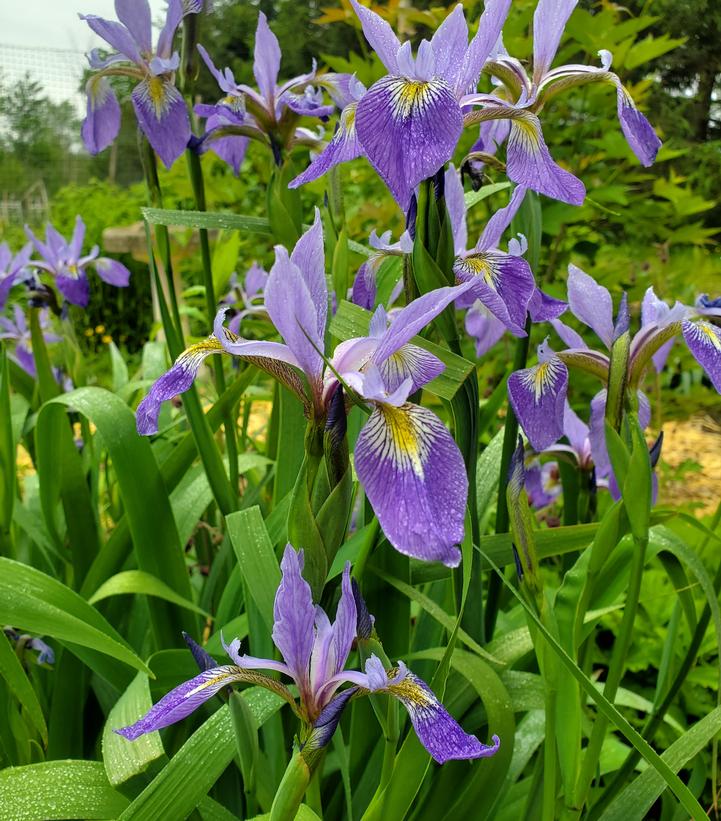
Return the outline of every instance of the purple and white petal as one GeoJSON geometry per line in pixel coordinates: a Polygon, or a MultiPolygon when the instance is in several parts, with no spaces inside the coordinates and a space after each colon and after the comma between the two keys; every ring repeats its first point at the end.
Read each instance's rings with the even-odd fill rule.
{"type": "Polygon", "coordinates": [[[554,199],[573,205],[581,205],[585,198],[585,187],[579,179],[569,172],[561,168],[552,158],[544,140],[540,122],[535,114],[526,111],[512,120],[507,149],[507,173],[510,179],[517,183],[554,199]]]}
{"type": "Polygon", "coordinates": [[[290,676],[289,668],[285,663],[269,659],[259,658],[239,653],[241,642],[239,638],[234,638],[230,643],[226,644],[221,631],[221,643],[226,653],[236,665],[248,670],[261,669],[272,670],[290,676]]]}
{"type": "Polygon", "coordinates": [[[412,193],[421,181],[432,176],[451,158],[463,128],[463,120],[460,108],[448,84],[441,80],[422,81],[387,75],[375,83],[358,103],[356,115],[356,128],[359,141],[366,156],[388,187],[402,209],[407,209],[412,193]]]}
{"type": "Polygon", "coordinates": [[[375,13],[355,0],[351,0],[351,4],[360,22],[366,39],[387,69],[389,73],[394,74],[398,73],[397,54],[401,46],[400,42],[389,24],[375,13]]]}
{"type": "Polygon", "coordinates": [[[105,257],[98,257],[93,263],[97,273],[102,280],[111,285],[118,287],[127,287],[129,283],[130,271],[120,262],[111,258],[105,257]]]}
{"type": "Polygon", "coordinates": [[[86,115],[81,127],[81,136],[84,144],[89,153],[95,155],[110,145],[116,137],[120,128],[121,114],[119,103],[107,79],[99,75],[92,75],[86,85],[87,104],[86,115]]]}
{"type": "Polygon", "coordinates": [[[336,617],[332,627],[332,638],[334,661],[333,669],[329,671],[329,675],[335,675],[341,672],[344,667],[356,636],[357,618],[356,604],[351,585],[350,574],[350,564],[348,561],[344,568],[341,581],[341,594],[336,613],[336,617]]]}
{"type": "Polygon", "coordinates": [[[301,235],[290,255],[290,262],[297,266],[305,282],[317,312],[316,325],[318,339],[323,340],[327,318],[328,292],[325,274],[325,262],[323,228],[319,210],[316,206],[314,220],[310,228],[301,235]]]}
{"type": "Polygon", "coordinates": [[[577,0],[539,0],[534,14],[533,27],[533,55],[534,81],[538,84],[549,69],[557,51],[564,28],[572,12],[577,4],[577,0]]]}
{"type": "Polygon", "coordinates": [[[86,15],[78,14],[79,18],[87,23],[92,30],[118,52],[124,55],[132,62],[142,65],[143,59],[132,35],[122,23],[115,21],[110,21],[95,15],[86,15]]]}
{"type": "Polygon", "coordinates": [[[609,350],[612,344],[614,324],[612,299],[608,290],[603,286],[599,284],[589,275],[573,264],[569,264],[567,286],[569,307],[574,316],[594,331],[598,337],[609,350]]]}
{"type": "Polygon", "coordinates": [[[277,38],[268,25],[266,14],[259,12],[255,40],[253,72],[260,93],[270,106],[274,106],[274,98],[281,61],[281,51],[277,38]]]}
{"type": "Polygon", "coordinates": [[[416,734],[423,745],[436,762],[442,764],[449,760],[474,759],[493,756],[500,748],[500,739],[494,734],[492,745],[484,745],[474,736],[466,733],[450,714],[446,710],[426,683],[409,671],[401,680],[388,686],[385,691],[399,700],[407,710],[416,734]]]}
{"type": "Polygon", "coordinates": [[[379,368],[386,390],[390,393],[395,392],[406,380],[411,379],[412,392],[416,391],[441,374],[445,369],[445,364],[437,357],[425,349],[408,342],[383,361],[379,368]]]}
{"type": "Polygon", "coordinates": [[[684,339],[693,356],[705,371],[717,392],[721,393],[721,328],[705,320],[690,321],[684,320],[682,326],[684,339]]]}
{"type": "Polygon", "coordinates": [[[550,505],[560,496],[562,489],[558,465],[556,462],[547,462],[542,465],[538,460],[534,460],[525,470],[525,488],[531,508],[539,510],[550,505]]]}
{"type": "Polygon", "coordinates": [[[225,687],[235,682],[245,680],[244,671],[232,665],[222,665],[205,671],[169,692],[142,717],[130,726],[115,730],[116,733],[132,741],[144,734],[158,730],[173,724],[185,718],[225,687]]]}
{"type": "Polygon", "coordinates": [[[170,168],[175,160],[184,152],[191,135],[190,124],[185,102],[181,94],[169,79],[157,76],[151,76],[136,86],[132,93],[132,102],[140,127],[166,167],[170,168]]]}
{"type": "Polygon", "coordinates": [[[388,540],[399,552],[427,561],[440,561],[449,566],[458,566],[461,556],[457,546],[463,539],[468,482],[461,453],[447,429],[436,415],[429,410],[412,404],[406,404],[399,407],[378,404],[359,434],[355,450],[355,469],[388,540]]]}
{"type": "Polygon", "coordinates": [[[281,564],[282,579],[276,593],[274,605],[274,624],[272,634],[273,641],[280,652],[292,676],[302,691],[307,690],[308,684],[309,667],[314,641],[314,629],[316,614],[310,587],[301,574],[303,566],[303,551],[297,552],[289,543],[285,549],[281,564]]]}
{"type": "Polygon", "coordinates": [[[362,155],[362,149],[357,137],[355,123],[357,103],[353,102],[344,108],[340,117],[338,128],[327,146],[316,156],[312,160],[308,168],[289,183],[289,188],[296,188],[322,176],[332,168],[344,162],[348,162],[362,155]]]}
{"type": "Polygon", "coordinates": [[[475,92],[483,66],[496,45],[511,5],[511,0],[486,0],[483,12],[479,21],[477,33],[471,41],[465,55],[462,69],[459,73],[454,91],[458,98],[467,93],[475,92]]]}
{"type": "Polygon", "coordinates": [[[211,336],[203,341],[186,349],[176,360],[172,367],[155,382],[148,393],[138,406],[136,413],[136,427],[139,434],[146,435],[157,433],[158,427],[158,417],[162,403],[186,391],[191,387],[201,365],[207,356],[224,352],[224,348],[215,336],[211,336]]]}
{"type": "Polygon", "coordinates": [[[563,434],[563,420],[568,384],[568,372],[565,365],[544,342],[538,349],[539,361],[537,365],[512,373],[508,381],[508,389],[509,399],[515,413],[534,450],[539,452],[556,442],[563,434]]]}
{"type": "Polygon", "coordinates": [[[453,268],[457,281],[471,283],[467,298],[479,299],[512,333],[518,336],[526,336],[525,325],[528,305],[535,288],[535,282],[529,265],[524,258],[496,251],[481,251],[456,259],[453,268]]]}

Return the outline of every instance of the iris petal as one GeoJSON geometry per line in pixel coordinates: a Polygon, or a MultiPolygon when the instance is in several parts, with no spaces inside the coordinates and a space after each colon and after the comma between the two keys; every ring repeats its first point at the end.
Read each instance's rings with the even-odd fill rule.
{"type": "Polygon", "coordinates": [[[693,322],[686,320],[682,323],[683,336],[693,356],[704,369],[716,390],[721,394],[721,329],[707,321],[703,320],[693,322]]]}
{"type": "Polygon", "coordinates": [[[150,77],[137,85],[132,94],[132,101],[140,127],[166,167],[169,168],[185,149],[191,135],[189,120],[185,102],[178,90],[169,79],[157,76],[150,77]]]}

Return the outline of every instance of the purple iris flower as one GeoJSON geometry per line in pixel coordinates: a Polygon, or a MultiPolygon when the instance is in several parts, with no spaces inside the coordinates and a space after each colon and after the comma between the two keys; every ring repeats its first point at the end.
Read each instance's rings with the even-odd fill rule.
{"type": "Polygon", "coordinates": [[[578,0],[539,0],[534,16],[534,44],[533,69],[530,75],[520,61],[508,55],[500,42],[495,56],[486,63],[485,69],[495,80],[494,93],[471,96],[464,101],[468,105],[480,105],[483,109],[466,117],[466,125],[476,121],[482,125],[479,140],[474,149],[492,155],[499,144],[507,140],[507,173],[512,180],[554,198],[573,204],[582,204],[585,194],[584,185],[576,178],[556,165],[543,141],[538,115],[549,100],[557,94],[570,88],[594,82],[609,83],[616,88],[618,118],[629,145],[643,166],[650,166],[654,161],[661,143],[645,116],[637,109],[633,100],[616,74],[610,71],[612,56],[607,50],[600,51],[601,67],[572,64],[550,69],[566,24],[578,0]],[[490,125],[498,118],[508,120],[510,125],[500,130],[490,125]]]}
{"type": "Polygon", "coordinates": [[[252,315],[265,314],[265,309],[263,301],[265,288],[268,278],[268,273],[254,261],[247,271],[241,284],[236,272],[232,273],[229,283],[229,291],[220,302],[232,307],[239,304],[243,306],[231,319],[228,326],[231,332],[238,335],[241,322],[247,317],[252,315]]]}
{"type": "Polygon", "coordinates": [[[300,740],[301,750],[313,753],[328,743],[339,721],[341,712],[350,699],[371,693],[384,693],[398,699],[408,711],[415,733],[430,755],[440,764],[453,759],[472,759],[492,756],[500,747],[500,739],[493,735],[493,745],[484,745],[475,736],[467,734],[442,706],[426,683],[409,671],[401,660],[395,668],[385,669],[380,659],[372,654],[366,663],[364,672],[344,669],[356,637],[371,626],[360,618],[350,579],[350,563],[346,564],[342,575],[340,599],[333,624],[320,606],[314,606],[310,587],[302,576],[303,554],[287,544],[281,564],[282,578],[275,597],[272,638],[284,661],[251,657],[239,653],[240,642],[237,638],[224,647],[233,664],[210,667],[166,695],[135,723],[115,731],[130,740],[180,721],[225,687],[236,682],[249,682],[266,688],[287,700],[301,724],[300,740]],[[298,703],[284,684],[263,674],[257,670],[270,670],[289,677],[298,688],[298,703]]]}
{"type": "MultiPolygon", "coordinates": [[[[562,437],[565,402],[568,385],[568,366],[576,367],[598,377],[605,386],[608,381],[609,359],[607,353],[590,349],[578,333],[556,318],[550,322],[568,349],[555,353],[545,341],[538,349],[538,364],[512,374],[508,382],[509,398],[516,414],[534,449],[541,452],[562,437]]],[[[642,326],[631,342],[628,369],[628,390],[638,408],[639,422],[644,429],[650,421],[650,407],[647,399],[639,388],[649,365],[659,366],[667,352],[668,342],[682,335],[692,354],[706,372],[717,391],[721,392],[721,329],[695,310],[677,303],[672,309],[660,302],[650,288],[644,299],[642,310],[642,326]]],[[[590,276],[574,265],[569,265],[568,300],[571,313],[581,322],[594,331],[608,351],[614,340],[613,304],[610,293],[590,276]]],[[[605,447],[604,420],[606,393],[605,387],[591,401],[590,436],[594,461],[599,475],[607,475],[611,467],[605,447]]]]}
{"type": "MultiPolygon", "coordinates": [[[[359,268],[355,276],[351,292],[351,298],[354,304],[358,305],[368,310],[374,310],[376,298],[377,275],[383,262],[393,256],[402,257],[411,253],[413,249],[413,241],[408,231],[404,231],[396,243],[392,243],[390,230],[386,231],[379,237],[374,229],[369,238],[369,244],[374,249],[370,256],[359,268]]],[[[400,278],[389,299],[389,304],[393,303],[398,297],[403,286],[402,278],[400,278]]]]}
{"type": "Polygon", "coordinates": [[[270,28],[264,13],[259,12],[255,41],[253,71],[258,89],[237,83],[231,69],[218,70],[205,48],[199,44],[198,49],[203,59],[224,95],[218,103],[213,105],[201,104],[195,106],[195,114],[206,119],[206,132],[201,145],[201,151],[211,149],[230,165],[237,176],[250,139],[254,139],[271,146],[280,160],[280,148],[289,149],[292,145],[310,143],[314,148],[319,145],[321,139],[296,126],[301,116],[308,116],[326,120],[336,109],[336,104],[327,104],[323,96],[323,89],[328,91],[333,99],[343,106],[348,96],[349,75],[333,74],[318,74],[314,64],[311,72],[291,79],[278,86],[281,55],[278,40],[270,28]],[[225,136],[213,134],[227,126],[241,126],[243,133],[225,136]]]}
{"type": "Polygon", "coordinates": [[[92,248],[89,254],[81,257],[86,227],[80,216],[77,216],[72,238],[68,243],[51,224],[47,223],[44,243],[35,236],[27,225],[25,231],[43,261],[31,260],[30,265],[45,271],[52,275],[59,290],[68,302],[83,307],[89,303],[89,283],[86,271],[87,266],[93,266],[102,280],[117,287],[127,287],[129,281],[130,273],[123,264],[111,258],[99,256],[99,249],[97,245],[92,248]]]}
{"type": "Polygon", "coordinates": [[[94,15],[78,15],[116,52],[103,60],[95,49],[87,57],[93,73],[86,86],[87,112],[81,131],[83,142],[91,155],[100,152],[116,139],[120,125],[120,106],[108,80],[112,76],[126,76],[137,82],[132,94],[132,102],[140,128],[166,167],[170,167],[185,149],[191,136],[191,131],[187,108],[182,96],[174,84],[175,73],[179,66],[179,54],[172,49],[175,32],[186,14],[202,12],[203,0],[169,0],[165,21],[154,50],[152,42],[151,10],[147,0],[115,0],[115,9],[119,22],[106,20],[94,15]]]}
{"type": "Polygon", "coordinates": [[[4,308],[11,289],[18,279],[24,272],[28,265],[29,260],[32,253],[32,246],[29,242],[14,257],[6,242],[0,243],[0,311],[4,308]]]}
{"type": "MultiPolygon", "coordinates": [[[[14,349],[10,354],[11,358],[31,377],[36,378],[37,374],[35,361],[32,351],[31,333],[23,309],[16,303],[13,308],[13,318],[0,316],[0,339],[15,343],[14,349]]],[[[39,317],[39,323],[45,342],[50,344],[62,341],[61,337],[49,331],[50,325],[49,313],[47,309],[41,309],[39,317]]],[[[63,378],[62,372],[58,369],[54,369],[54,374],[58,383],[66,389],[72,389],[72,383],[67,387],[68,382],[63,378]]]]}
{"type": "Polygon", "coordinates": [[[549,506],[556,501],[562,492],[559,469],[557,462],[546,462],[542,464],[539,459],[534,459],[525,468],[525,487],[531,507],[538,510],[549,506]]]}
{"type": "Polygon", "coordinates": [[[52,665],[55,661],[55,657],[54,650],[44,641],[38,637],[34,637],[28,634],[22,634],[10,626],[4,626],[3,631],[6,636],[15,646],[15,652],[19,654],[22,660],[24,657],[24,649],[35,650],[38,654],[34,662],[40,665],[52,665]]]}
{"type": "Polygon", "coordinates": [[[324,425],[336,393],[342,386],[336,374],[372,408],[369,418],[357,438],[354,467],[389,541],[399,552],[426,560],[438,560],[455,567],[459,561],[468,486],[461,453],[443,422],[430,410],[408,402],[408,397],[441,373],[445,364],[410,340],[470,286],[469,282],[429,292],[396,313],[389,327],[384,307],[378,308],[371,322],[369,335],[341,342],[333,354],[330,368],[326,368],[323,352],[329,299],[324,268],[323,231],[318,209],[313,226],[303,234],[290,255],[282,245],[275,248],[276,258],[265,288],[265,309],[284,342],[246,340],[231,333],[223,324],[226,308],[219,310],[211,337],[185,351],[154,385],[137,409],[137,428],[141,434],[155,433],[161,403],[190,388],[202,361],[210,354],[227,353],[253,361],[296,393],[303,402],[309,419],[324,425]]]}
{"type": "Polygon", "coordinates": [[[300,185],[323,174],[333,165],[364,155],[384,181],[403,210],[407,210],[413,191],[422,180],[432,177],[452,157],[463,128],[462,100],[469,91],[475,91],[482,68],[498,38],[510,6],[510,0],[488,0],[480,20],[477,33],[470,43],[462,5],[458,4],[429,41],[422,40],[414,59],[409,41],[402,44],[387,22],[355,0],[351,0],[367,40],[389,72],[365,92],[359,85],[354,88],[354,99],[343,112],[339,131],[326,149],[291,186],[300,185]]]}

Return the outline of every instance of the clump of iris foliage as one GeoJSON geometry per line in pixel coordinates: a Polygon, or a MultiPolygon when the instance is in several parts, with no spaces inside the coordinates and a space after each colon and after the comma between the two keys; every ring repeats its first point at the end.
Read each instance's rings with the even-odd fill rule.
{"type": "Polygon", "coordinates": [[[92,155],[114,143],[124,115],[136,118],[149,206],[142,210],[159,334],[134,375],[112,344],[112,390],[89,385],[74,322],[102,281],[123,289],[133,281],[127,267],[87,244],[81,217],[68,237],[48,223],[43,237],[28,228],[26,246],[0,247],[0,551],[0,688],[0,818],[403,819],[704,818],[715,803],[718,672],[719,509],[709,524],[656,503],[663,431],[651,426],[662,373],[676,344],[711,393],[721,391],[721,299],[701,292],[685,303],[648,285],[640,304],[610,291],[574,263],[546,283],[539,269],[544,213],[558,204],[581,208],[596,186],[559,146],[545,116],[557,103],[599,85],[611,88],[620,132],[641,167],[653,165],[662,143],[602,48],[595,64],[563,64],[556,53],[576,0],[540,0],[533,15],[533,57],[507,52],[502,33],[515,22],[512,0],[487,0],[481,14],[459,4],[440,17],[430,40],[404,41],[384,17],[355,0],[348,7],[382,68],[372,81],[313,62],[301,76],[285,76],[281,46],[262,10],[257,16],[251,84],[216,62],[202,25],[211,10],[203,0],[171,0],[157,37],[146,0],[115,0],[118,21],[82,16],[109,48],[90,53],[82,141],[92,155]],[[239,176],[254,153],[266,159],[256,213],[208,212],[204,174],[213,153],[239,176]],[[370,233],[354,236],[346,216],[348,162],[366,162],[382,182],[382,199],[366,205],[370,233]],[[170,226],[197,230],[203,286],[182,294],[170,226]],[[263,261],[221,279],[212,229],[236,230],[263,261]],[[158,162],[186,173],[194,210],[166,210],[158,162]],[[714,660],[705,668],[713,698],[699,699],[691,687],[700,655],[714,660]],[[216,83],[216,99],[198,102],[198,77],[216,83]],[[478,387],[485,360],[496,364],[492,392],[478,387]],[[122,111],[115,85],[130,89],[131,109],[122,111]],[[189,318],[206,329],[204,339],[189,338],[189,318]],[[34,470],[15,466],[20,443],[34,470]]]}

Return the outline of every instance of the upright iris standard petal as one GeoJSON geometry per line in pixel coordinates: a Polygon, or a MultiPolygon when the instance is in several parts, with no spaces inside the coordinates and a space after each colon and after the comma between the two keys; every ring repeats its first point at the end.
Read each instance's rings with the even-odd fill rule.
{"type": "Polygon", "coordinates": [[[87,104],[86,117],[81,127],[81,137],[87,150],[94,155],[108,147],[114,140],[119,132],[121,112],[117,99],[107,79],[99,75],[92,75],[86,85],[87,104]]]}
{"type": "Polygon", "coordinates": [[[149,76],[136,86],[131,95],[135,112],[142,130],[166,167],[170,168],[175,160],[184,152],[191,135],[190,125],[186,105],[181,94],[169,78],[162,76],[149,76]]]}
{"type": "Polygon", "coordinates": [[[171,725],[187,717],[199,707],[226,686],[241,681],[256,680],[262,677],[257,674],[249,673],[234,665],[222,665],[206,670],[168,693],[141,718],[129,726],[114,731],[131,741],[144,734],[158,730],[171,725]]]}
{"type": "Polygon", "coordinates": [[[402,553],[427,561],[441,561],[449,566],[457,566],[460,560],[460,552],[456,546],[462,541],[464,530],[463,524],[468,487],[462,456],[449,432],[435,414],[424,408],[410,404],[394,407],[385,404],[377,406],[358,436],[355,452],[356,471],[384,532],[393,546],[402,553]]]}
{"type": "Polygon", "coordinates": [[[566,24],[577,3],[577,0],[539,0],[534,14],[533,27],[533,54],[534,79],[538,82],[548,71],[557,51],[566,24]]]}
{"type": "Polygon", "coordinates": [[[268,24],[266,15],[261,11],[258,18],[258,22],[256,30],[254,55],[253,72],[259,90],[266,101],[273,101],[281,62],[281,53],[278,41],[268,24]]]}
{"type": "Polygon", "coordinates": [[[494,734],[492,745],[484,745],[474,736],[466,733],[446,710],[426,683],[412,673],[408,672],[401,680],[390,684],[377,692],[386,692],[399,700],[407,710],[416,734],[423,745],[436,762],[442,764],[449,760],[475,759],[494,755],[500,747],[500,739],[494,734]]]}
{"type": "Polygon", "coordinates": [[[323,231],[319,208],[316,208],[313,225],[301,235],[290,255],[290,262],[297,266],[307,287],[316,310],[316,323],[317,339],[322,340],[324,335],[327,318],[328,290],[325,275],[325,261],[323,231]]]}
{"type": "Polygon", "coordinates": [[[446,204],[451,224],[454,241],[454,249],[458,255],[466,250],[468,237],[467,231],[465,197],[461,177],[457,169],[451,163],[445,173],[444,191],[446,204]]]}
{"type": "Polygon", "coordinates": [[[565,365],[544,343],[539,349],[539,360],[538,365],[512,373],[508,381],[508,389],[509,399],[516,415],[534,450],[541,451],[557,441],[563,435],[563,417],[568,385],[568,372],[565,365]]]}
{"type": "Polygon", "coordinates": [[[569,307],[574,316],[593,330],[609,350],[613,341],[614,324],[612,299],[608,290],[599,284],[589,275],[571,263],[568,268],[568,278],[567,283],[569,307]]]}
{"type": "Polygon", "coordinates": [[[93,31],[110,45],[114,49],[126,57],[132,62],[139,64],[144,62],[137,43],[129,31],[121,22],[109,21],[95,15],[85,15],[79,14],[80,19],[85,21],[93,31]]]}
{"type": "Polygon", "coordinates": [[[291,545],[287,545],[281,563],[282,578],[276,593],[274,605],[274,624],[272,634],[273,640],[301,691],[307,690],[309,666],[314,643],[314,629],[316,613],[310,587],[302,576],[303,560],[302,551],[297,552],[291,545]]]}
{"type": "Polygon", "coordinates": [[[512,120],[507,149],[507,174],[515,182],[554,199],[574,205],[581,205],[585,198],[585,188],[582,182],[572,174],[558,166],[552,158],[544,140],[539,119],[529,112],[523,111],[512,120]]]}
{"type": "Polygon", "coordinates": [[[337,130],[329,143],[312,161],[306,170],[295,178],[289,184],[289,188],[296,188],[321,177],[332,168],[342,163],[350,161],[362,155],[362,149],[358,140],[355,123],[357,103],[353,102],[344,108],[341,114],[337,130]]]}
{"type": "Polygon", "coordinates": [[[398,73],[397,54],[401,44],[391,27],[387,22],[369,9],[363,6],[356,0],[351,0],[351,4],[360,22],[366,39],[390,73],[398,73]]]}
{"type": "Polygon", "coordinates": [[[463,65],[456,82],[456,92],[458,96],[475,91],[483,66],[497,43],[510,8],[512,0],[486,0],[483,12],[479,21],[477,33],[470,43],[464,57],[463,65]]]}
{"type": "Polygon", "coordinates": [[[460,107],[447,83],[440,79],[419,80],[387,75],[372,86],[358,104],[356,116],[356,127],[359,140],[368,159],[387,185],[400,206],[406,210],[415,187],[423,180],[430,177],[451,158],[463,128],[463,120],[460,107]]]}
{"type": "Polygon", "coordinates": [[[128,30],[142,53],[150,53],[152,49],[152,35],[151,12],[148,0],[115,0],[115,9],[118,19],[128,30]]]}
{"type": "Polygon", "coordinates": [[[683,337],[689,349],[697,361],[704,369],[716,390],[721,394],[721,329],[708,321],[704,320],[692,321],[684,320],[682,324],[683,337]]]}
{"type": "Polygon", "coordinates": [[[208,355],[224,352],[224,348],[215,336],[211,336],[203,341],[186,349],[176,360],[172,367],[155,382],[148,393],[138,406],[136,413],[136,426],[138,431],[142,436],[157,433],[158,427],[158,417],[162,403],[186,391],[191,387],[201,365],[208,355]]]}
{"type": "Polygon", "coordinates": [[[464,59],[468,46],[468,29],[462,4],[458,3],[453,10],[445,19],[434,33],[431,42],[432,51],[434,56],[435,68],[437,75],[444,78],[452,88],[455,88],[464,64],[464,59]]]}

